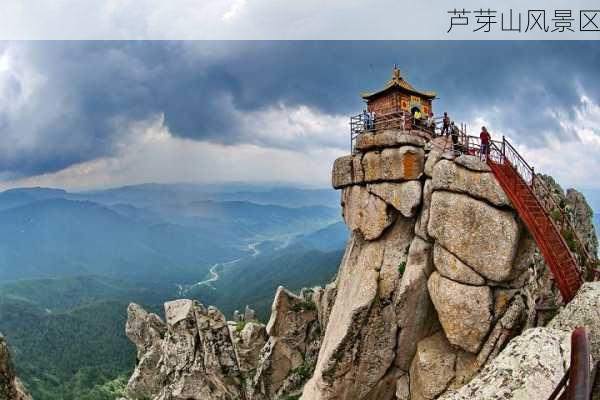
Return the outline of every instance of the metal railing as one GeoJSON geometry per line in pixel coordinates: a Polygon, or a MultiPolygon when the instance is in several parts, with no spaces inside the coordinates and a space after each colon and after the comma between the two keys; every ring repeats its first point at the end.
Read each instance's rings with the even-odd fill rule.
{"type": "MultiPolygon", "coordinates": [[[[465,131],[459,131],[460,133],[458,141],[457,149],[460,153],[465,154],[477,156],[481,158],[481,139],[476,136],[467,135],[465,131]]],[[[488,153],[485,157],[491,158],[493,162],[498,163],[503,162],[502,154],[491,150],[494,149],[489,149],[488,153]]],[[[491,140],[491,142],[496,144],[496,146],[502,146],[500,141],[491,140]]]]}
{"type": "MultiPolygon", "coordinates": [[[[494,162],[502,162],[507,161],[510,166],[515,170],[532,190],[546,214],[550,217],[550,220],[565,241],[567,246],[576,257],[582,270],[581,272],[584,278],[586,273],[597,275],[596,267],[598,262],[589,252],[582,239],[581,239],[569,217],[566,205],[541,177],[536,174],[534,170],[507,139],[503,137],[502,142],[492,142],[490,149],[491,157],[494,162]]],[[[587,276],[588,280],[592,280],[596,278],[587,276]]]]}
{"type": "MultiPolygon", "coordinates": [[[[503,137],[502,141],[491,141],[487,156],[492,162],[502,165],[506,162],[523,180],[531,189],[532,189],[545,213],[550,216],[550,220],[561,235],[572,253],[574,253],[583,269],[582,273],[586,272],[592,275],[587,277],[588,280],[600,280],[600,271],[596,269],[598,262],[589,252],[583,241],[580,237],[568,215],[565,204],[558,198],[558,194],[553,192],[549,186],[534,170],[507,139],[503,137]]],[[[480,156],[481,141],[480,137],[461,135],[459,148],[463,153],[480,156]]]]}
{"type": "Polygon", "coordinates": [[[571,339],[571,357],[570,366],[548,400],[591,400],[592,396],[592,390],[596,377],[599,363],[597,363],[594,369],[590,370],[590,365],[591,355],[589,337],[587,328],[583,327],[578,327],[572,332],[571,339]]]}
{"type": "Polygon", "coordinates": [[[354,150],[354,145],[358,136],[364,133],[389,129],[397,129],[403,131],[409,131],[414,129],[418,129],[433,135],[440,131],[439,124],[440,118],[415,120],[412,114],[405,112],[392,112],[375,116],[375,118],[365,117],[365,114],[360,114],[350,117],[350,146],[351,154],[354,150]]]}
{"type": "MultiPolygon", "coordinates": [[[[433,137],[438,137],[442,135],[443,127],[443,117],[423,118],[417,121],[411,113],[403,111],[398,111],[395,106],[392,111],[376,115],[372,120],[364,114],[355,115],[350,117],[350,146],[351,154],[354,150],[354,145],[358,137],[365,132],[371,132],[389,129],[398,129],[406,132],[416,130],[428,133],[433,137]]],[[[467,136],[467,125],[462,123],[455,126],[462,138],[467,136]]]]}
{"type": "MultiPolygon", "coordinates": [[[[560,201],[543,179],[536,175],[534,170],[507,139],[503,136],[502,141],[491,141],[486,157],[492,162],[503,165],[506,161],[532,190],[552,223],[563,238],[568,247],[575,256],[583,269],[582,273],[587,273],[587,280],[600,280],[599,261],[592,257],[574,227],[568,215],[565,204],[560,201]]],[[[350,149],[353,154],[356,140],[362,133],[389,129],[398,129],[406,132],[416,130],[424,131],[434,137],[441,137],[443,118],[439,117],[416,121],[410,112],[391,112],[386,114],[376,116],[374,119],[365,119],[365,114],[360,114],[350,117],[350,149]]],[[[449,144],[454,152],[481,156],[481,142],[479,137],[467,135],[467,125],[462,123],[455,127],[453,142],[449,144]]],[[[447,146],[441,150],[448,151],[447,146]]]]}

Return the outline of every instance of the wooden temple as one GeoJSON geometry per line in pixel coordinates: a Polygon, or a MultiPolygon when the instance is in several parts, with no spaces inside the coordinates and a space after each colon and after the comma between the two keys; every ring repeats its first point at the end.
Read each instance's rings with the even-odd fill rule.
{"type": "Polygon", "coordinates": [[[373,93],[364,93],[360,96],[366,101],[368,111],[374,113],[378,117],[405,112],[413,114],[417,111],[420,111],[423,117],[428,117],[433,115],[432,106],[432,102],[436,97],[436,93],[429,91],[420,91],[416,89],[403,78],[398,68],[394,66],[392,77],[381,90],[373,93]]]}

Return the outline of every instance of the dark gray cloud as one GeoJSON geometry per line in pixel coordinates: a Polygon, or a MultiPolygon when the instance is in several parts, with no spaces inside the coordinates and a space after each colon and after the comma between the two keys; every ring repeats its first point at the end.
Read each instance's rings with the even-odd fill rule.
{"type": "Polygon", "coordinates": [[[232,116],[232,110],[243,113],[261,110],[282,103],[290,106],[308,105],[325,113],[348,115],[360,111],[359,92],[378,88],[389,78],[391,67],[396,62],[410,82],[419,88],[437,90],[440,98],[435,105],[435,111],[449,110],[459,121],[483,115],[495,126],[527,143],[539,143],[547,132],[563,132],[545,112],[549,109],[558,109],[568,113],[579,100],[578,83],[596,103],[600,92],[600,44],[592,42],[350,42],[307,41],[303,42],[20,42],[3,44],[0,49],[12,59],[15,70],[0,71],[0,129],[3,142],[0,146],[0,173],[4,176],[26,176],[56,171],[78,162],[113,154],[125,124],[162,112],[173,135],[228,144],[253,141],[263,146],[281,146],[280,142],[271,142],[245,135],[242,122],[232,116]]]}

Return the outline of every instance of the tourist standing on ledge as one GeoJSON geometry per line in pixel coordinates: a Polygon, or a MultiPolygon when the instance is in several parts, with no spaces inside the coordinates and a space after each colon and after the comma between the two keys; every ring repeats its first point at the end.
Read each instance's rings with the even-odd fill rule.
{"type": "Polygon", "coordinates": [[[451,135],[452,140],[453,150],[458,151],[459,151],[459,129],[455,124],[453,120],[451,123],[450,129],[451,135]]]}
{"type": "Polygon", "coordinates": [[[370,129],[370,114],[366,111],[368,110],[364,109],[362,115],[362,119],[365,131],[370,129]]]}
{"type": "Polygon", "coordinates": [[[422,114],[420,110],[418,109],[416,109],[413,115],[415,126],[420,126],[421,122],[422,122],[421,120],[422,114]]]}
{"type": "Polygon", "coordinates": [[[487,162],[487,157],[489,153],[489,145],[491,138],[491,137],[485,126],[483,126],[480,135],[481,144],[480,153],[480,158],[483,162],[487,162]]]}
{"type": "Polygon", "coordinates": [[[443,122],[443,126],[441,134],[444,135],[444,134],[448,135],[451,133],[450,126],[450,119],[446,112],[444,112],[443,122]]]}

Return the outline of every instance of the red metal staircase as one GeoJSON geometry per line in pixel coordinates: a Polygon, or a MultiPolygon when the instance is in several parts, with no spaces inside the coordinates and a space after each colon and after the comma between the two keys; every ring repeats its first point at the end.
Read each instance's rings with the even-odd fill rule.
{"type": "MultiPolygon", "coordinates": [[[[552,274],[565,302],[569,303],[585,280],[600,280],[600,272],[597,268],[598,262],[589,252],[575,230],[568,216],[565,205],[561,204],[552,190],[507,140],[504,137],[502,141],[493,141],[490,146],[487,163],[508,196],[536,242],[552,274]]],[[[439,119],[433,121],[437,124],[428,128],[416,123],[408,113],[394,113],[378,119],[368,126],[360,115],[352,117],[350,122],[351,134],[351,151],[354,151],[354,142],[358,136],[367,131],[376,131],[386,129],[397,129],[410,134],[421,131],[432,138],[440,137],[439,119]]],[[[467,136],[466,125],[461,124],[459,130],[458,149],[454,147],[449,137],[444,137],[443,146],[433,140],[432,143],[444,151],[452,150],[457,153],[480,154],[480,137],[467,136]]]]}
{"type": "Polygon", "coordinates": [[[536,242],[552,274],[565,302],[569,302],[573,298],[585,279],[587,274],[594,270],[597,261],[589,254],[585,246],[578,236],[567,215],[565,207],[560,205],[554,194],[542,178],[536,175],[534,170],[504,137],[501,142],[491,142],[487,163],[508,196],[536,242]]]}

